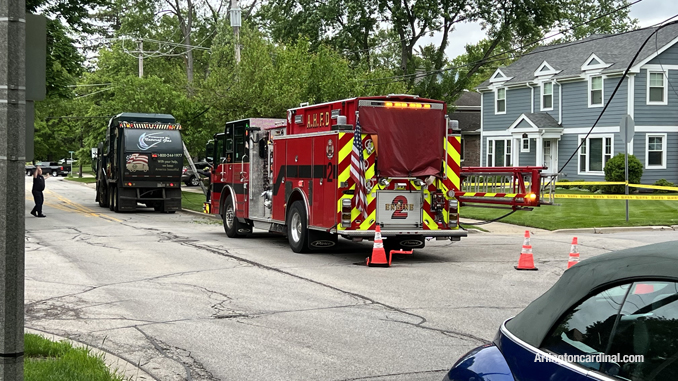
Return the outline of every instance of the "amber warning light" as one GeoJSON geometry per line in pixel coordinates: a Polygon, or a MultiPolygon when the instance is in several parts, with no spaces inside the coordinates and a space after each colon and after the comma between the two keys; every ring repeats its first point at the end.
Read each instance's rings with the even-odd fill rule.
{"type": "Polygon", "coordinates": [[[431,104],[418,103],[404,102],[386,102],[384,103],[385,107],[398,108],[424,109],[429,109],[431,108],[431,104]]]}

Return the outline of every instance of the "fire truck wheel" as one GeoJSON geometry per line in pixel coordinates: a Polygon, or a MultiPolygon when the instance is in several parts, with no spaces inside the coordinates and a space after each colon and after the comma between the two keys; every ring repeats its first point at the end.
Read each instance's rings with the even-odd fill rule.
{"type": "Polygon", "coordinates": [[[233,204],[232,196],[230,195],[226,197],[224,204],[225,209],[223,215],[222,214],[224,228],[226,235],[230,238],[239,238],[244,236],[246,234],[240,233],[241,230],[247,228],[246,224],[241,223],[236,216],[233,204]]]}
{"type": "Polygon", "coordinates": [[[294,252],[298,253],[309,252],[308,243],[308,238],[307,219],[304,206],[301,201],[295,201],[291,207],[287,219],[287,235],[290,246],[294,252]]]}

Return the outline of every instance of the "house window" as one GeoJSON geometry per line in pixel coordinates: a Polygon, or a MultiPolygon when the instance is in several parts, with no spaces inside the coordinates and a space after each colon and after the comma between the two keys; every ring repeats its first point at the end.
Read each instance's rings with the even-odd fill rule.
{"type": "Polygon", "coordinates": [[[646,161],[645,167],[648,169],[666,169],[666,134],[646,134],[646,161]]]}
{"type": "Polygon", "coordinates": [[[528,138],[523,138],[521,141],[521,152],[530,152],[530,139],[528,138]]]}
{"type": "Polygon", "coordinates": [[[465,153],[465,139],[462,137],[460,141],[460,161],[462,162],[464,161],[465,153]]]}
{"type": "Polygon", "coordinates": [[[553,83],[547,82],[542,84],[542,96],[541,111],[549,110],[553,110],[553,83]]]}
{"type": "Polygon", "coordinates": [[[506,112],[506,90],[505,88],[501,88],[496,90],[496,104],[495,113],[498,114],[505,114],[506,112]]]}
{"type": "Polygon", "coordinates": [[[613,155],[613,136],[591,136],[587,138],[580,136],[579,141],[581,145],[579,152],[579,173],[604,174],[604,167],[607,162],[613,155]]]}
{"type": "Polygon", "coordinates": [[[598,107],[603,106],[603,76],[594,76],[589,79],[589,107],[598,107]]]}
{"type": "Polygon", "coordinates": [[[664,72],[648,72],[647,95],[647,104],[654,104],[667,105],[667,87],[665,82],[666,78],[664,72]]]}
{"type": "Polygon", "coordinates": [[[489,166],[496,167],[511,166],[511,139],[488,139],[487,158],[487,162],[489,166]]]}

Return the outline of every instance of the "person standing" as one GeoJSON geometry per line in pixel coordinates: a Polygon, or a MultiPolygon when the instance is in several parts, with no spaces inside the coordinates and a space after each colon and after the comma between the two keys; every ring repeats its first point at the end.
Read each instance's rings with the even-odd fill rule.
{"type": "Polygon", "coordinates": [[[44,200],[43,192],[45,188],[45,180],[42,174],[42,169],[38,166],[33,173],[33,179],[32,194],[35,202],[35,206],[31,212],[35,217],[47,217],[42,212],[42,208],[44,200]]]}

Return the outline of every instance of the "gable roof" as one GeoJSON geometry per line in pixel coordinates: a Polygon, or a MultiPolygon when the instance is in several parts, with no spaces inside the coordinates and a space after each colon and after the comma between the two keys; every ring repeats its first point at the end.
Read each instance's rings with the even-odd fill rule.
{"type": "Polygon", "coordinates": [[[540,129],[548,129],[561,128],[557,121],[548,113],[544,112],[537,113],[524,113],[519,117],[514,122],[509,128],[509,131],[519,128],[522,122],[525,122],[535,130],[540,129]]]}
{"type": "MultiPolygon", "coordinates": [[[[583,40],[561,44],[539,47],[520,58],[509,66],[501,68],[502,73],[510,79],[501,84],[507,86],[514,84],[523,83],[535,80],[535,72],[545,60],[558,72],[551,78],[558,79],[576,77],[583,74],[582,67],[593,54],[610,66],[602,69],[602,73],[621,72],[626,69],[642,44],[658,27],[651,27],[614,35],[593,35],[583,40]]],[[[658,31],[644,47],[634,62],[634,66],[654,56],[659,49],[678,41],[678,22],[667,25],[658,31]]],[[[480,90],[487,89],[490,84],[489,79],[478,86],[480,90]]]]}

